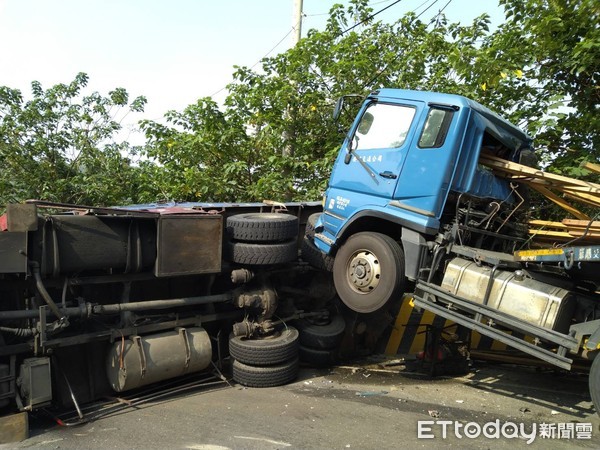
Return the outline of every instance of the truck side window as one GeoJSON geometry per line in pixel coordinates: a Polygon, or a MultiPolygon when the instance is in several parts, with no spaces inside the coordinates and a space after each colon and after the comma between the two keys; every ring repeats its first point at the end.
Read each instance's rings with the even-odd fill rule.
{"type": "Polygon", "coordinates": [[[429,112],[419,140],[418,145],[421,148],[439,148],[444,144],[453,115],[454,111],[445,109],[432,108],[429,112]]]}
{"type": "Polygon", "coordinates": [[[403,145],[415,114],[415,108],[411,107],[378,103],[371,103],[363,115],[353,138],[353,145],[355,150],[397,148],[403,145]]]}

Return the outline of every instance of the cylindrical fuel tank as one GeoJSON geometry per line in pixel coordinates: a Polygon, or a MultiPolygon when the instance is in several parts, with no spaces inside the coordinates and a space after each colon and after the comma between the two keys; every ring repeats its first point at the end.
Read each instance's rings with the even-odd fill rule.
{"type": "Polygon", "coordinates": [[[207,332],[200,327],[186,329],[182,328],[172,331],[146,336],[133,336],[123,340],[118,340],[110,347],[106,367],[108,379],[113,390],[120,392],[202,370],[209,366],[212,358],[212,349],[210,339],[207,332]]]}
{"type": "Polygon", "coordinates": [[[492,283],[487,301],[488,306],[532,324],[565,333],[567,332],[573,316],[576,303],[576,296],[570,291],[529,278],[518,276],[516,272],[501,270],[493,271],[491,267],[479,265],[474,262],[460,258],[456,258],[448,263],[441,287],[457,296],[479,303],[483,302],[491,277],[493,277],[492,283]]]}

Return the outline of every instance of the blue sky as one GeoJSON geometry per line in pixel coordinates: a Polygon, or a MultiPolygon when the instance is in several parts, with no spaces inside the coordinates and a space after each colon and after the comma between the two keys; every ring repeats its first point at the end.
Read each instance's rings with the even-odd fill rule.
{"type": "MultiPolygon", "coordinates": [[[[220,90],[230,81],[234,65],[252,66],[270,51],[292,28],[293,0],[0,0],[0,84],[21,89],[27,97],[31,81],[38,80],[46,88],[60,82],[71,82],[77,72],[86,72],[90,77],[89,89],[105,93],[116,87],[124,87],[132,96],[145,95],[149,102],[143,117],[157,120],[169,109],[182,109],[200,97],[209,96],[220,90]]],[[[444,12],[450,20],[468,22],[485,11],[490,15],[494,23],[502,22],[503,14],[496,0],[451,0],[444,12]]],[[[420,12],[429,5],[434,4],[421,18],[427,20],[447,4],[445,0],[403,0],[377,17],[382,20],[393,21],[408,11],[420,12]]],[[[323,28],[330,7],[335,3],[347,4],[347,0],[304,0],[303,35],[310,28],[323,28]]],[[[272,53],[284,52],[290,45],[292,36],[287,36],[272,53]]],[[[371,0],[373,10],[378,11],[394,1],[371,0]]],[[[220,92],[214,98],[221,101],[225,92],[220,92]]]]}

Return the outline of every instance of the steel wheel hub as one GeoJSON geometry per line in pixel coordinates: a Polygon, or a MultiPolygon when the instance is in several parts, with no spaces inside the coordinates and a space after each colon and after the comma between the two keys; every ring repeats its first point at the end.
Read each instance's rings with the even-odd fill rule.
{"type": "Polygon", "coordinates": [[[375,289],[379,285],[381,273],[379,261],[375,255],[368,251],[362,250],[355,253],[350,260],[347,269],[347,275],[349,283],[353,290],[359,293],[367,294],[375,289]]]}

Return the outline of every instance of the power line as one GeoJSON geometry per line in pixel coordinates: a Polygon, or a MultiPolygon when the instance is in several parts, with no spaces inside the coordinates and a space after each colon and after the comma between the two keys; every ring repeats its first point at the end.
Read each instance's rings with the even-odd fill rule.
{"type": "MultiPolygon", "coordinates": [[[[276,43],[266,54],[250,67],[250,70],[257,66],[260,62],[272,53],[291,33],[295,31],[295,27],[292,27],[281,40],[276,43]]],[[[371,19],[377,15],[393,6],[403,0],[397,0],[391,4],[377,12],[372,14],[367,18],[341,33],[338,37],[365,22],[371,19]]],[[[227,86],[222,87],[222,88],[210,95],[211,98],[227,88],[227,86]]],[[[375,3],[372,5],[383,4],[391,0],[386,0],[381,2],[375,3]]]]}
{"type": "MultiPolygon", "coordinates": [[[[250,69],[252,69],[257,66],[260,62],[268,56],[294,31],[294,28],[292,27],[283,38],[274,45],[266,54],[250,67],[250,69]]],[[[210,97],[213,97],[227,88],[227,85],[210,95],[210,97]]]]}
{"type": "MultiPolygon", "coordinates": [[[[370,15],[366,18],[340,33],[337,37],[341,36],[364,23],[372,19],[383,12],[401,2],[403,0],[395,0],[393,3],[370,15]]],[[[252,69],[273,52],[294,30],[293,26],[283,38],[282,38],[261,58],[249,68],[252,69]]],[[[420,17],[428,10],[436,4],[440,0],[433,0],[434,1],[415,17],[420,17]]],[[[228,85],[226,85],[209,96],[213,97],[226,89],[228,85]]],[[[372,84],[385,70],[385,68],[380,72],[367,84],[372,84]]],[[[414,9],[413,12],[414,12],[432,0],[427,0],[426,0],[414,9]]],[[[386,0],[370,4],[369,6],[373,6],[385,3],[392,0],[386,0]]],[[[323,15],[329,15],[329,13],[304,15],[306,17],[311,17],[323,15]]],[[[438,15],[453,1],[449,0],[443,8],[438,13],[438,15]]],[[[400,56],[398,55],[396,59],[400,56]]]]}
{"type": "Polygon", "coordinates": [[[448,0],[448,1],[445,6],[438,11],[438,15],[440,15],[449,5],[453,0],[448,0]]]}
{"type": "MultiPolygon", "coordinates": [[[[325,16],[329,16],[330,14],[330,12],[326,12],[324,13],[308,14],[304,14],[304,17],[308,17],[306,18],[312,17],[325,16]]],[[[389,2],[394,0],[385,0],[377,2],[368,4],[367,6],[374,6],[389,2]]]]}
{"type": "Polygon", "coordinates": [[[380,10],[370,15],[366,18],[347,29],[342,32],[338,37],[343,35],[348,32],[362,24],[370,20],[379,14],[392,7],[401,2],[403,0],[396,0],[391,4],[380,10]]]}
{"type": "Polygon", "coordinates": [[[252,66],[251,65],[251,69],[255,67],[257,65],[277,48],[295,29],[292,27],[284,37],[260,59],[252,66]]]}
{"type": "MultiPolygon", "coordinates": [[[[387,69],[390,65],[392,63],[393,63],[399,59],[401,55],[401,52],[398,52],[398,53],[394,59],[392,60],[390,64],[388,64],[368,82],[365,86],[368,86],[373,84],[387,69]]],[[[417,19],[438,2],[440,0],[434,0],[431,4],[420,13],[416,16],[417,19]]],[[[423,5],[424,3],[423,4],[419,6],[419,7],[423,5]]]]}
{"type": "MultiPolygon", "coordinates": [[[[426,4],[433,0],[426,0],[412,10],[412,12],[416,13],[416,11],[426,4]]],[[[431,7],[433,5],[429,5],[421,14],[420,12],[418,17],[421,15],[431,7]]],[[[434,0],[434,4],[435,4],[435,0],[434,0]]]]}
{"type": "Polygon", "coordinates": [[[432,17],[431,21],[429,23],[430,26],[435,20],[436,24],[436,29],[438,25],[440,17],[442,13],[446,8],[453,0],[448,0],[448,1],[438,12],[436,16],[432,17]]]}
{"type": "Polygon", "coordinates": [[[437,3],[438,3],[439,0],[434,0],[433,3],[432,3],[420,13],[415,17],[418,18],[422,16],[423,14],[437,3]]]}

